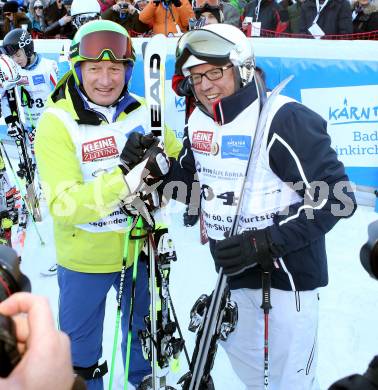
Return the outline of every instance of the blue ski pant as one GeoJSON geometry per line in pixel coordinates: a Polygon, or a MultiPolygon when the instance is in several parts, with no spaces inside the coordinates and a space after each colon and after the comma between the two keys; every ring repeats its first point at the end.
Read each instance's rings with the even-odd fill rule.
{"type": "MultiPolygon", "coordinates": [[[[59,303],[59,325],[61,330],[68,334],[71,342],[71,349],[73,365],[86,368],[96,364],[102,356],[102,345],[106,298],[109,290],[113,286],[118,293],[120,282],[120,272],[102,274],[83,273],[70,270],[58,265],[59,303]]],[[[133,320],[129,378],[129,382],[136,386],[140,383],[144,376],[151,373],[150,363],[143,358],[141,343],[138,337],[138,330],[145,329],[144,316],[148,314],[150,301],[148,286],[148,278],[146,262],[141,260],[146,257],[142,252],[138,264],[138,273],[136,283],[133,320]]],[[[123,363],[125,363],[132,276],[132,266],[126,270],[123,293],[121,303],[121,318],[122,340],[121,344],[123,363]]],[[[88,390],[103,390],[103,378],[86,381],[88,390]]],[[[108,364],[109,370],[111,361],[109,356],[108,364]]],[[[114,301],[114,311],[118,302],[114,301]]]]}

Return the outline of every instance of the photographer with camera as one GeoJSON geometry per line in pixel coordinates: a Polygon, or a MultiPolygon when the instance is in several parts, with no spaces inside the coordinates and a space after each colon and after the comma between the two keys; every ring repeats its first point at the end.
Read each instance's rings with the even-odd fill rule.
{"type": "Polygon", "coordinates": [[[116,0],[115,4],[104,12],[101,16],[103,20],[110,20],[119,24],[123,26],[130,33],[147,33],[150,29],[150,25],[142,23],[139,19],[139,10],[130,2],[126,0],[116,0]]]}
{"type": "Polygon", "coordinates": [[[146,24],[152,25],[152,30],[155,35],[161,33],[167,36],[178,36],[188,30],[189,20],[195,16],[190,3],[188,0],[151,0],[139,15],[139,20],[146,24]]]}
{"type": "Polygon", "coordinates": [[[31,286],[29,279],[19,270],[19,258],[16,252],[7,246],[0,245],[0,390],[17,389],[39,390],[44,389],[67,390],[85,390],[85,384],[81,378],[75,376],[72,366],[69,340],[67,336],[56,329],[52,314],[47,299],[30,294],[31,286]]]}

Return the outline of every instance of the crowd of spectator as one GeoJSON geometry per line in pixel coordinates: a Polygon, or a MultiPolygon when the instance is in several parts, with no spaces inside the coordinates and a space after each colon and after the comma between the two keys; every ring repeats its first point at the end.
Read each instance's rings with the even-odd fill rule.
{"type": "Polygon", "coordinates": [[[149,36],[153,34],[163,33],[167,36],[178,36],[189,29],[197,28],[214,18],[217,23],[227,23],[239,27],[249,36],[265,36],[278,37],[283,36],[325,38],[356,38],[377,39],[378,25],[378,0],[18,0],[4,1],[0,2],[0,40],[12,29],[21,28],[29,31],[33,38],[72,38],[76,31],[75,18],[91,15],[88,20],[100,18],[114,21],[125,27],[132,36],[149,36]],[[74,2],[79,10],[71,14],[71,7],[74,2]]]}

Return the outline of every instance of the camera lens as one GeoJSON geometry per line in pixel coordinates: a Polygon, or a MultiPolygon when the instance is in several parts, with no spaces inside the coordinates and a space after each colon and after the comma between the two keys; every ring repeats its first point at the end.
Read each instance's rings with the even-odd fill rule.
{"type": "Polygon", "coordinates": [[[31,291],[31,287],[29,279],[21,273],[19,266],[19,258],[17,254],[13,249],[9,247],[4,245],[0,245],[0,302],[4,300],[14,293],[20,291],[31,291]]]}
{"type": "MultiPolygon", "coordinates": [[[[31,291],[30,280],[20,272],[19,265],[19,258],[16,252],[11,248],[4,245],[0,245],[0,303],[16,292],[21,291],[31,291]]],[[[15,328],[13,320],[9,317],[0,315],[0,377],[7,377],[12,370],[17,364],[21,358],[17,348],[17,341],[15,333],[15,328]]]]}

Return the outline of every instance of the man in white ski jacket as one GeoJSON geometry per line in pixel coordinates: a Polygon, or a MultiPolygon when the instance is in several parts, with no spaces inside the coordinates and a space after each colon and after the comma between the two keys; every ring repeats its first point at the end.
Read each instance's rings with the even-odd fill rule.
{"type": "Polygon", "coordinates": [[[201,188],[201,209],[212,254],[217,270],[222,266],[232,292],[232,299],[238,303],[239,318],[236,328],[223,345],[237,374],[248,389],[263,389],[265,381],[274,390],[313,389],[316,385],[316,371],[319,288],[328,284],[325,235],[341,217],[350,217],[355,210],[356,204],[342,163],[338,160],[327,133],[326,123],[319,115],[292,99],[279,95],[269,100],[269,108],[265,125],[255,139],[260,112],[267,98],[265,89],[255,69],[254,58],[250,42],[239,30],[229,25],[215,24],[183,34],[176,48],[176,69],[181,68],[184,76],[189,76],[197,104],[186,126],[182,149],[177,163],[172,162],[170,172],[164,181],[170,185],[161,190],[167,198],[171,196],[185,202],[199,200],[197,188],[201,188]],[[264,335],[264,312],[261,308],[263,274],[271,280],[271,307],[269,317],[269,340],[264,335]],[[252,165],[244,189],[246,202],[242,209],[237,234],[229,237],[252,149],[252,165]],[[172,196],[167,189],[172,187],[172,181],[184,182],[188,191],[185,195],[179,190],[172,196]],[[269,367],[264,366],[264,341],[269,341],[269,367]]]}

